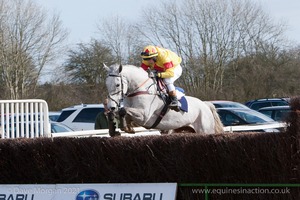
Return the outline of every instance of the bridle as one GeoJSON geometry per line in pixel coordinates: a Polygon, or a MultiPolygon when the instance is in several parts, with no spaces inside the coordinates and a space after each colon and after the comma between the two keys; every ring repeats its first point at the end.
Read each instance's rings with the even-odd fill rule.
{"type": "Polygon", "coordinates": [[[119,109],[121,106],[121,102],[124,98],[124,96],[125,96],[123,91],[124,87],[123,80],[121,75],[111,74],[110,74],[107,76],[114,77],[120,77],[121,79],[121,90],[118,91],[113,93],[114,94],[109,94],[108,97],[111,101],[115,102],[119,109]],[[121,96],[122,98],[120,102],[118,102],[111,97],[112,96],[120,93],[121,91],[121,96]]]}
{"type": "Polygon", "coordinates": [[[119,108],[121,107],[121,103],[124,99],[124,98],[128,97],[132,97],[140,95],[149,94],[153,94],[149,92],[149,89],[154,85],[156,85],[154,80],[153,83],[148,86],[146,90],[139,90],[141,87],[145,85],[148,81],[152,79],[153,78],[149,78],[149,77],[135,88],[132,92],[124,94],[124,83],[123,76],[119,74],[118,75],[114,74],[110,74],[107,76],[114,77],[119,77],[121,80],[121,89],[113,93],[108,95],[108,98],[111,100],[116,103],[119,108]],[[120,102],[118,102],[111,97],[111,96],[121,93],[121,96],[122,98],[120,102]]]}

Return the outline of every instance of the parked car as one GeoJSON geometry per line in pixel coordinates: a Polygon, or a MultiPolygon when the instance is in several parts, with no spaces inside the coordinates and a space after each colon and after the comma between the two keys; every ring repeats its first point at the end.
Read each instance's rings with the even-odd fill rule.
{"type": "Polygon", "coordinates": [[[285,121],[291,110],[290,106],[273,106],[271,107],[264,107],[259,109],[258,111],[275,120],[276,121],[281,121],[281,122],[285,121]]]}
{"type": "Polygon", "coordinates": [[[73,130],[69,127],[63,124],[58,122],[50,121],[51,127],[51,133],[55,133],[68,132],[72,132],[75,130],[73,130]]]}
{"type": "MultiPolygon", "coordinates": [[[[15,121],[13,127],[11,123],[7,127],[6,125],[3,127],[0,126],[0,138],[4,138],[9,136],[9,138],[13,137],[17,137],[17,134],[22,135],[22,134],[27,137],[30,137],[34,135],[40,135],[41,131],[41,127],[34,122],[28,121],[28,123],[21,123],[23,122],[16,123],[15,121]],[[8,131],[7,133],[7,128],[9,128],[8,131]]],[[[71,132],[73,132],[73,130],[65,125],[61,123],[52,121],[50,121],[51,133],[71,132]]]]}
{"type": "Polygon", "coordinates": [[[246,108],[217,108],[217,111],[224,126],[225,126],[224,130],[226,131],[235,132],[248,132],[246,131],[255,132],[279,132],[285,129],[285,124],[274,121],[273,119],[257,111],[250,109],[246,108]]]}
{"type": "Polygon", "coordinates": [[[61,114],[57,120],[57,122],[60,122],[66,125],[75,131],[86,130],[94,130],[94,125],[97,114],[104,111],[104,107],[103,104],[80,104],[82,105],[77,105],[62,109],[61,114]]]}
{"type": "Polygon", "coordinates": [[[213,105],[217,108],[224,108],[222,107],[228,108],[232,107],[239,108],[246,108],[250,109],[247,106],[241,103],[232,101],[222,100],[214,100],[212,101],[208,101],[214,104],[213,105]]]}
{"type": "Polygon", "coordinates": [[[60,111],[49,111],[49,119],[52,121],[57,121],[57,120],[61,113],[60,111]]]}
{"type": "Polygon", "coordinates": [[[263,107],[278,106],[282,106],[289,105],[289,98],[268,98],[264,99],[258,99],[249,101],[245,103],[246,106],[254,110],[258,110],[263,107]]]}

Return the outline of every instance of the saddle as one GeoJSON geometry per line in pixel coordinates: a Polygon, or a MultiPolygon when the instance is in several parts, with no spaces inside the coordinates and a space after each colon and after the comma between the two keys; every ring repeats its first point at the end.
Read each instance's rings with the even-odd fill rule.
{"type": "MultiPolygon", "coordinates": [[[[156,77],[157,88],[159,95],[166,104],[169,105],[171,101],[169,96],[169,92],[167,86],[163,80],[163,79],[156,77]]],[[[185,93],[184,89],[179,87],[175,87],[178,101],[179,101],[180,105],[180,109],[185,112],[187,112],[187,102],[185,98],[185,93]]]]}

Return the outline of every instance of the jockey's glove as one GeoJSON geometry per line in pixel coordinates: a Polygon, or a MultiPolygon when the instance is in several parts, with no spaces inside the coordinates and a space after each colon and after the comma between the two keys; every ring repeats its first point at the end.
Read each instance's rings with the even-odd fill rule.
{"type": "Polygon", "coordinates": [[[149,78],[154,78],[158,76],[158,73],[155,71],[150,71],[148,74],[149,78]]]}

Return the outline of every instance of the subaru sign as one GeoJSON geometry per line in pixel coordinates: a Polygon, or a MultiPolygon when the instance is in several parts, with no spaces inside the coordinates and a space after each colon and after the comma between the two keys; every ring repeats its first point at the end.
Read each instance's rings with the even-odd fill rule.
{"type": "Polygon", "coordinates": [[[177,183],[124,183],[120,184],[22,184],[0,185],[0,200],[67,200],[65,199],[72,200],[138,200],[175,200],[176,196],[177,187],[177,183]]]}

